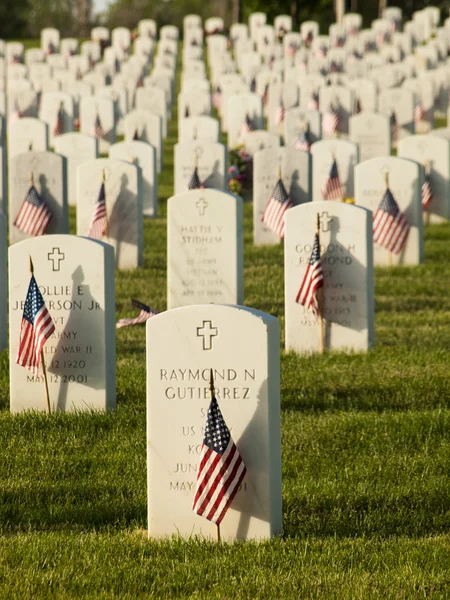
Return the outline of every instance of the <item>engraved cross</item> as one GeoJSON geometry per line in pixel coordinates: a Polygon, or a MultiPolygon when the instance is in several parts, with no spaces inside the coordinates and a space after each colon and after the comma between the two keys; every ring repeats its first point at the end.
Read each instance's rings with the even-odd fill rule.
{"type": "Polygon", "coordinates": [[[65,254],[60,252],[60,248],[53,248],[53,249],[52,253],[48,253],[48,260],[53,262],[53,266],[52,264],[53,271],[60,271],[60,264],[65,258],[65,254]]]}
{"type": "Polygon", "coordinates": [[[208,203],[204,198],[200,198],[196,203],[196,207],[197,207],[199,212],[199,216],[204,216],[205,214],[206,208],[208,207],[208,203]]]}
{"type": "Polygon", "coordinates": [[[212,350],[212,339],[218,335],[218,328],[212,326],[212,321],[203,321],[202,327],[197,327],[197,337],[203,337],[203,350],[212,350]]]}
{"type": "Polygon", "coordinates": [[[320,219],[321,231],[325,233],[326,232],[330,231],[330,225],[333,220],[329,215],[328,212],[322,212],[320,216],[320,219]]]}

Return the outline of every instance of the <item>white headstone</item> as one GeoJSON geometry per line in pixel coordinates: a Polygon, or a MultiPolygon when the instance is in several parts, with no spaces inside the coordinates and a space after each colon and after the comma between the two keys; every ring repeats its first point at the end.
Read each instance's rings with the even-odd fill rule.
{"type": "Polygon", "coordinates": [[[243,304],[243,215],[242,200],[227,193],[209,189],[199,189],[176,195],[168,200],[168,309],[190,304],[209,303],[243,304]]]}
{"type": "Polygon", "coordinates": [[[30,235],[19,230],[14,224],[16,218],[30,188],[30,175],[33,175],[35,188],[50,210],[52,217],[45,234],[64,234],[69,232],[66,178],[66,165],[64,157],[52,152],[42,151],[32,151],[16,155],[10,160],[9,175],[9,232],[11,244],[27,239],[30,235]]]}
{"type": "Polygon", "coordinates": [[[102,153],[108,152],[110,145],[116,143],[115,111],[115,107],[114,103],[110,98],[98,96],[85,96],[80,99],[79,107],[80,121],[80,132],[87,135],[94,135],[96,119],[98,114],[103,134],[99,139],[99,152],[102,153]]]}
{"type": "Polygon", "coordinates": [[[168,132],[168,122],[167,107],[164,90],[154,86],[152,87],[138,88],[136,91],[136,109],[141,110],[145,110],[161,117],[162,121],[162,131],[163,137],[166,137],[168,132]]]}
{"type": "Polygon", "coordinates": [[[312,197],[313,201],[323,200],[321,189],[329,174],[335,156],[341,183],[344,189],[344,193],[345,197],[354,197],[354,167],[359,161],[359,152],[357,144],[349,141],[338,139],[333,140],[324,140],[314,143],[311,149],[311,153],[313,158],[313,190],[312,197]]]}
{"type": "Polygon", "coordinates": [[[284,147],[280,147],[273,149],[267,149],[256,152],[253,158],[253,236],[255,245],[274,245],[280,242],[278,236],[264,225],[261,220],[267,204],[278,181],[279,169],[281,169],[282,180],[292,202],[296,205],[311,201],[312,185],[312,170],[311,157],[309,153],[284,147]]]}
{"type": "Polygon", "coordinates": [[[226,148],[223,144],[207,141],[209,140],[195,140],[179,143],[174,146],[174,190],[177,195],[182,193],[188,191],[188,184],[197,162],[199,178],[205,188],[211,188],[224,191],[226,189],[227,181],[228,154],[226,148]]]}
{"type": "Polygon", "coordinates": [[[95,137],[79,133],[72,132],[56,137],[54,142],[55,152],[65,157],[67,162],[67,176],[68,200],[69,206],[76,206],[76,175],[77,167],[85,162],[93,160],[98,157],[98,141],[95,137]]]}
{"type": "Polygon", "coordinates": [[[62,124],[62,133],[69,133],[73,131],[74,115],[74,104],[73,97],[69,94],[65,92],[52,92],[42,94],[40,115],[40,119],[48,124],[49,140],[50,145],[54,146],[56,138],[62,134],[57,134],[57,126],[58,114],[61,110],[62,124]]]}
{"type": "Polygon", "coordinates": [[[146,217],[156,217],[158,213],[158,182],[156,164],[156,151],[154,147],[148,143],[141,141],[135,141],[131,140],[118,143],[111,146],[109,156],[114,159],[132,162],[140,168],[142,180],[141,187],[143,214],[146,217]]]}
{"type": "Polygon", "coordinates": [[[282,534],[282,522],[279,369],[279,326],[276,318],[251,308],[215,305],[188,306],[163,313],[149,320],[147,324],[147,395],[148,529],[150,538],[179,535],[190,539],[193,534],[216,539],[216,525],[191,510],[196,486],[196,475],[210,398],[209,387],[209,372],[213,369],[216,397],[225,421],[247,469],[247,474],[220,526],[222,539],[229,541],[236,539],[262,539],[282,534]],[[167,435],[169,422],[171,434],[167,435]]]}
{"type": "Polygon", "coordinates": [[[191,117],[185,118],[180,121],[179,132],[179,141],[181,142],[195,140],[195,139],[208,140],[214,142],[220,142],[220,124],[219,120],[206,116],[198,116],[196,117],[191,117]]]}
{"type": "Polygon", "coordinates": [[[315,142],[321,139],[322,135],[322,117],[320,112],[316,110],[304,110],[299,107],[295,107],[286,111],[284,121],[284,138],[286,147],[293,148],[300,134],[308,128],[311,140],[311,142],[315,142]]]}
{"type": "Polygon", "coordinates": [[[374,243],[374,264],[387,266],[392,259],[392,264],[415,265],[423,262],[424,249],[421,194],[421,188],[423,181],[423,170],[420,164],[407,159],[390,156],[374,158],[363,162],[355,167],[355,198],[356,204],[364,207],[375,213],[381,201],[386,189],[385,178],[386,172],[389,177],[389,187],[402,213],[404,213],[411,227],[404,248],[400,254],[392,254],[390,259],[388,250],[374,243]]]}
{"type": "Polygon", "coordinates": [[[324,283],[323,289],[324,347],[330,350],[367,351],[374,343],[374,283],[372,227],[372,213],[365,209],[341,202],[321,201],[302,205],[289,210],[286,215],[285,252],[285,303],[286,325],[286,351],[293,350],[302,353],[319,352],[321,344],[320,339],[321,333],[320,320],[313,312],[296,301],[311,255],[316,231],[317,215],[320,215],[320,249],[324,283]]]}
{"type": "Polygon", "coordinates": [[[106,209],[108,221],[108,230],[103,240],[114,247],[115,253],[115,264],[118,269],[134,269],[142,264],[143,243],[142,198],[140,192],[138,167],[130,163],[119,160],[101,158],[81,164],[77,170],[77,235],[88,236],[92,217],[99,193],[103,171],[105,178],[105,187],[106,209]]]}
{"type": "Polygon", "coordinates": [[[0,212],[0,291],[0,351],[6,348],[8,336],[7,329],[7,303],[8,299],[7,294],[7,250],[8,246],[7,239],[7,228],[6,215],[0,212]]]}
{"type": "Polygon", "coordinates": [[[19,119],[10,124],[8,128],[8,155],[10,160],[15,156],[30,150],[39,151],[46,151],[48,148],[48,127],[46,123],[35,118],[30,118],[19,119]]]}
{"type": "Polygon", "coordinates": [[[10,408],[13,413],[29,410],[45,411],[47,406],[44,380],[41,365],[38,377],[26,368],[16,364],[23,309],[30,281],[29,258],[33,260],[35,278],[55,327],[55,331],[45,345],[43,351],[47,374],[51,411],[103,411],[114,409],[116,400],[115,367],[115,311],[114,258],[113,249],[106,244],[80,237],[65,235],[51,235],[27,240],[10,247],[10,408]]]}
{"type": "Polygon", "coordinates": [[[427,211],[429,215],[430,222],[437,223],[445,221],[450,219],[450,140],[443,137],[433,135],[417,135],[411,136],[400,141],[398,147],[398,156],[404,158],[414,160],[423,166],[427,171],[429,168],[433,196],[427,211]]]}
{"type": "Polygon", "coordinates": [[[147,142],[155,148],[157,156],[157,169],[159,173],[162,169],[163,153],[162,128],[162,121],[161,117],[146,110],[134,110],[127,115],[124,120],[125,140],[130,141],[135,140],[147,142]]]}
{"type": "MultiPolygon", "coordinates": [[[[379,95],[379,112],[389,115],[395,114],[396,124],[398,128],[398,140],[415,133],[414,112],[416,101],[414,93],[405,88],[383,89],[379,95]]],[[[394,138],[393,142],[397,142],[394,138]]]]}
{"type": "Polygon", "coordinates": [[[350,117],[349,122],[349,139],[359,146],[359,157],[361,161],[380,156],[389,156],[391,152],[391,126],[390,117],[384,114],[367,111],[361,113],[350,117]]]}

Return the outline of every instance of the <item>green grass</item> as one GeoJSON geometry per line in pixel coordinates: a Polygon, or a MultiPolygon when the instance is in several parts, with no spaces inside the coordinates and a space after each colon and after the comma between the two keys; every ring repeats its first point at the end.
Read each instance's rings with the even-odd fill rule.
{"type": "MultiPolygon", "coordinates": [[[[34,598],[133,600],[147,598],[305,599],[448,598],[450,594],[450,512],[449,489],[450,455],[450,378],[449,373],[450,323],[450,223],[425,228],[425,263],[421,267],[376,269],[376,348],[366,355],[333,353],[324,356],[302,357],[282,352],[281,374],[284,537],[262,543],[215,544],[197,540],[148,541],[142,531],[146,529],[145,330],[139,327],[122,329],[117,334],[117,411],[107,415],[26,414],[13,417],[9,412],[8,353],[0,352],[0,599],[34,598]]],[[[116,272],[117,318],[133,314],[129,297],[136,296],[163,311],[166,307],[166,201],[173,189],[173,145],[176,140],[176,109],[164,150],[165,169],[159,183],[160,217],[145,221],[144,266],[135,272],[116,272]]],[[[283,251],[281,247],[255,248],[252,244],[252,213],[249,203],[245,207],[245,304],[277,315],[284,326],[283,251]]],[[[74,213],[71,209],[71,230],[74,234],[74,213]]]]}

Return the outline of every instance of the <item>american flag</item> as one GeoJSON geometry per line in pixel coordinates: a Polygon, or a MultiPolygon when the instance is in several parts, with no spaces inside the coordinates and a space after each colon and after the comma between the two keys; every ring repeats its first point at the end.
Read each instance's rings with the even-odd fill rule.
{"type": "Polygon", "coordinates": [[[286,49],[286,55],[289,57],[294,57],[297,51],[297,44],[294,42],[289,42],[286,49]]]}
{"type": "Polygon", "coordinates": [[[47,309],[41,293],[36,282],[34,275],[32,274],[24,306],[20,335],[18,353],[16,359],[17,364],[27,368],[36,376],[38,375],[41,358],[41,352],[45,343],[55,331],[55,327],[50,314],[47,309]]]}
{"type": "Polygon", "coordinates": [[[33,184],[28,191],[14,222],[14,226],[24,233],[34,236],[44,235],[52,218],[51,212],[47,205],[38,193],[33,184]]]}
{"type": "Polygon", "coordinates": [[[280,177],[266,206],[261,220],[267,228],[271,230],[281,238],[284,238],[285,224],[285,212],[294,205],[293,204],[280,177]]]}
{"type": "Polygon", "coordinates": [[[64,130],[63,119],[63,105],[61,104],[57,112],[56,121],[53,130],[53,136],[58,136],[62,135],[64,130]]]}
{"type": "Polygon", "coordinates": [[[54,44],[50,41],[47,46],[45,50],[45,53],[47,56],[55,53],[56,52],[56,48],[54,44]]]}
{"type": "Polygon", "coordinates": [[[308,48],[311,46],[313,39],[313,35],[312,31],[309,31],[304,39],[304,43],[307,48],[308,48]]]}
{"type": "Polygon", "coordinates": [[[317,296],[318,290],[324,286],[324,280],[322,266],[320,256],[320,247],[318,234],[316,232],[313,247],[308,263],[306,271],[296,298],[296,302],[311,310],[316,316],[320,316],[320,309],[317,296]]]}
{"type": "Polygon", "coordinates": [[[17,100],[15,100],[14,105],[13,111],[10,113],[9,122],[10,124],[16,121],[21,118],[23,116],[18,105],[17,100]]]}
{"type": "Polygon", "coordinates": [[[309,152],[311,148],[312,142],[308,126],[305,131],[305,129],[301,130],[296,140],[294,145],[294,149],[309,152]]]}
{"type": "Polygon", "coordinates": [[[283,99],[284,98],[280,97],[279,100],[275,113],[275,123],[276,125],[280,125],[284,122],[285,114],[285,109],[283,99]]]}
{"type": "Polygon", "coordinates": [[[246,467],[232,438],[222,415],[216,399],[213,393],[208,412],[197,475],[197,483],[192,508],[195,513],[219,525],[232,502],[246,473],[246,467]]]}
{"type": "Polygon", "coordinates": [[[425,112],[423,106],[419,101],[415,106],[414,113],[414,118],[415,124],[418,124],[423,119],[425,112]]]}
{"type": "Polygon", "coordinates": [[[201,182],[198,173],[198,169],[196,165],[194,169],[194,170],[188,182],[188,190],[192,190],[201,189],[204,187],[201,182]]]}
{"type": "Polygon", "coordinates": [[[149,319],[159,313],[155,309],[138,301],[139,300],[131,299],[132,306],[140,310],[139,314],[133,318],[124,318],[119,320],[116,324],[117,329],[132,325],[140,324],[144,323],[149,319]]]}
{"type": "Polygon", "coordinates": [[[309,98],[308,104],[307,106],[308,110],[319,110],[319,95],[315,92],[313,92],[310,99],[309,98]]]}
{"type": "Polygon", "coordinates": [[[322,197],[326,200],[342,199],[344,195],[343,185],[340,180],[337,164],[335,158],[332,163],[331,168],[329,174],[324,183],[321,189],[322,197]]]}
{"type": "Polygon", "coordinates": [[[138,88],[140,88],[144,87],[144,81],[142,73],[141,73],[138,78],[136,86],[138,88]]]}
{"type": "Polygon", "coordinates": [[[390,251],[396,254],[400,253],[404,246],[410,229],[410,225],[403,213],[401,213],[399,207],[388,187],[385,193],[378,208],[373,217],[373,238],[376,243],[390,251]]]}
{"type": "Polygon", "coordinates": [[[244,121],[241,127],[239,134],[239,138],[244,138],[247,133],[254,131],[254,127],[248,113],[247,113],[244,121]]]}
{"type": "Polygon", "coordinates": [[[329,72],[332,73],[337,73],[341,71],[342,69],[341,65],[335,61],[333,60],[332,60],[329,67],[329,72]]]}
{"type": "Polygon", "coordinates": [[[96,117],[93,126],[92,135],[98,139],[100,139],[103,137],[104,133],[100,119],[99,115],[97,112],[96,117]]]}
{"type": "Polygon", "coordinates": [[[330,105],[327,110],[324,114],[322,120],[322,128],[325,133],[330,135],[335,133],[337,130],[340,122],[339,115],[338,111],[334,110],[334,108],[330,105]]]}
{"type": "Polygon", "coordinates": [[[88,237],[95,239],[101,239],[105,235],[107,228],[107,219],[106,204],[105,185],[102,181],[98,196],[91,219],[90,227],[88,237]]]}
{"type": "Polygon", "coordinates": [[[212,95],[212,102],[214,107],[218,110],[220,109],[221,105],[221,90],[220,86],[216,86],[216,87],[212,95]]]}
{"type": "Polygon", "coordinates": [[[430,174],[426,174],[424,182],[422,186],[421,194],[422,196],[422,207],[425,211],[427,209],[433,197],[433,192],[431,182],[430,174]]]}

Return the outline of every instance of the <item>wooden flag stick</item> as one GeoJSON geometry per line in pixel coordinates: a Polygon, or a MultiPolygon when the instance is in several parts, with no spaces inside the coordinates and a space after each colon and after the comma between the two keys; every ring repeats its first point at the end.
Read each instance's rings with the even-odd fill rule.
{"type": "MultiPolygon", "coordinates": [[[[42,348],[41,353],[41,361],[43,372],[45,386],[46,392],[47,410],[48,414],[51,414],[51,408],[50,401],[48,384],[46,367],[44,357],[44,353],[42,348]]],[[[30,271],[33,276],[34,273],[34,267],[33,262],[31,256],[29,256],[29,265],[30,271]]],[[[29,178],[32,180],[32,173],[29,178]]]]}
{"type": "MultiPolygon", "coordinates": [[[[324,302],[323,293],[323,286],[317,292],[317,296],[319,312],[320,336],[320,353],[324,355],[325,347],[325,321],[323,315],[324,302]]],[[[317,212],[316,234],[317,232],[319,247],[319,261],[320,259],[320,216],[317,212]]]]}
{"type": "MultiPolygon", "coordinates": [[[[213,370],[211,367],[210,372],[210,379],[209,386],[210,388],[211,402],[214,396],[214,385],[213,370]]],[[[220,523],[216,525],[217,529],[217,542],[221,543],[221,540],[220,523]]]]}
{"type": "MultiPolygon", "coordinates": [[[[33,173],[31,170],[29,178],[30,186],[34,186],[34,178],[33,173]]],[[[31,271],[32,273],[34,272],[32,271],[31,271]]],[[[30,260],[31,262],[31,257],[30,260]]],[[[32,266],[32,263],[31,264],[32,266]]]]}

